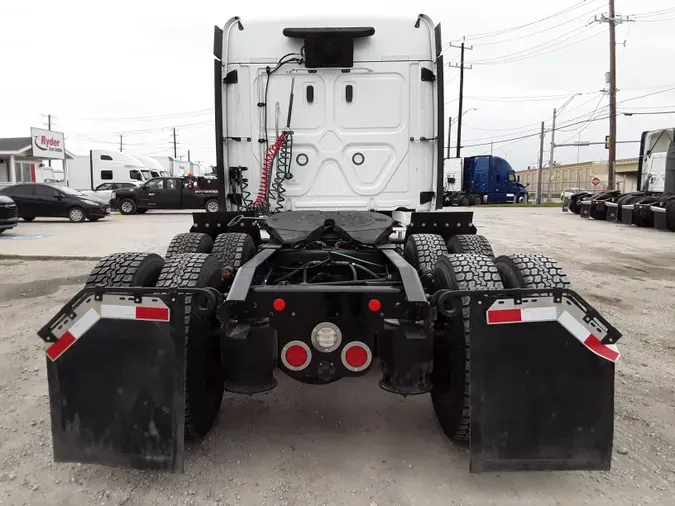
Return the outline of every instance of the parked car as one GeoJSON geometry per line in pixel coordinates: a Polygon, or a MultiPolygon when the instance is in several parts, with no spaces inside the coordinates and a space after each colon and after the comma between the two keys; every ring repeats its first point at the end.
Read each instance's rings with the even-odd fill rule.
{"type": "Polygon", "coordinates": [[[567,198],[571,197],[572,195],[577,193],[586,191],[585,189],[581,188],[565,188],[562,193],[561,191],[560,199],[564,201],[567,198]]]}
{"type": "Polygon", "coordinates": [[[93,190],[81,190],[85,195],[96,198],[105,202],[109,203],[112,197],[113,190],[135,188],[141,184],[138,182],[108,182],[99,185],[93,190]]]}
{"type": "Polygon", "coordinates": [[[37,217],[67,217],[73,222],[81,222],[87,219],[94,222],[110,213],[110,205],[94,197],[88,196],[77,190],[62,185],[38,183],[19,183],[0,190],[0,195],[9,196],[17,204],[19,216],[26,221],[31,221],[37,217]]]}
{"type": "Polygon", "coordinates": [[[11,229],[17,226],[18,220],[18,213],[16,203],[9,197],[4,195],[0,195],[0,234],[7,230],[11,229]]]}

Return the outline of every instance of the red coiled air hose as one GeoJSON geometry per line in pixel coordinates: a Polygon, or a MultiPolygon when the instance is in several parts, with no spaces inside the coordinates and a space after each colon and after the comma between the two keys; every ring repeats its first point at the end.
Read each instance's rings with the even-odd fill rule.
{"type": "Polygon", "coordinates": [[[273,145],[269,147],[265,159],[264,165],[261,171],[259,191],[255,200],[252,204],[252,207],[257,208],[262,208],[267,201],[273,164],[275,157],[285,142],[286,133],[282,132],[276,140],[273,145]]]}

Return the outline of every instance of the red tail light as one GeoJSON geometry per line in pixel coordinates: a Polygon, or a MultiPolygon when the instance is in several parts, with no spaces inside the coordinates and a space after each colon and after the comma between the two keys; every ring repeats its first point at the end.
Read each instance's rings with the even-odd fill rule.
{"type": "Polygon", "coordinates": [[[287,369],[294,371],[300,371],[308,367],[311,361],[311,351],[307,344],[296,340],[288,343],[282,348],[281,357],[282,362],[287,369]]]}
{"type": "Polygon", "coordinates": [[[358,341],[354,341],[347,344],[342,351],[342,361],[345,367],[351,371],[358,372],[362,371],[368,368],[372,361],[372,353],[368,346],[363,343],[358,341]]]}
{"type": "Polygon", "coordinates": [[[283,298],[278,298],[273,301],[273,309],[278,312],[285,310],[286,304],[283,298]]]}
{"type": "Polygon", "coordinates": [[[381,308],[381,302],[377,299],[371,299],[368,304],[368,307],[370,311],[375,312],[379,311],[381,308]]]}

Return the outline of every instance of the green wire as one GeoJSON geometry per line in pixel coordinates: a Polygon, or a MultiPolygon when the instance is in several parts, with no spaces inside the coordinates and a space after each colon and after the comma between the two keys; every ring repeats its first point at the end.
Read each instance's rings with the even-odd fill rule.
{"type": "Polygon", "coordinates": [[[329,252],[343,257],[345,257],[355,261],[374,266],[381,267],[385,267],[385,265],[375,263],[355,257],[351,256],[347,254],[332,250],[329,252]]]}

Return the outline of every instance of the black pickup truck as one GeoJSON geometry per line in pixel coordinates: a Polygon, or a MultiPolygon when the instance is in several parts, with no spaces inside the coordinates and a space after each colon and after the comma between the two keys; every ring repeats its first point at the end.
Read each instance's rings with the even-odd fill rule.
{"type": "Polygon", "coordinates": [[[217,180],[200,177],[163,177],[152,179],[140,186],[135,188],[120,189],[113,192],[110,202],[111,207],[126,215],[146,212],[150,209],[204,209],[209,212],[215,212],[219,210],[217,185],[217,180]]]}

